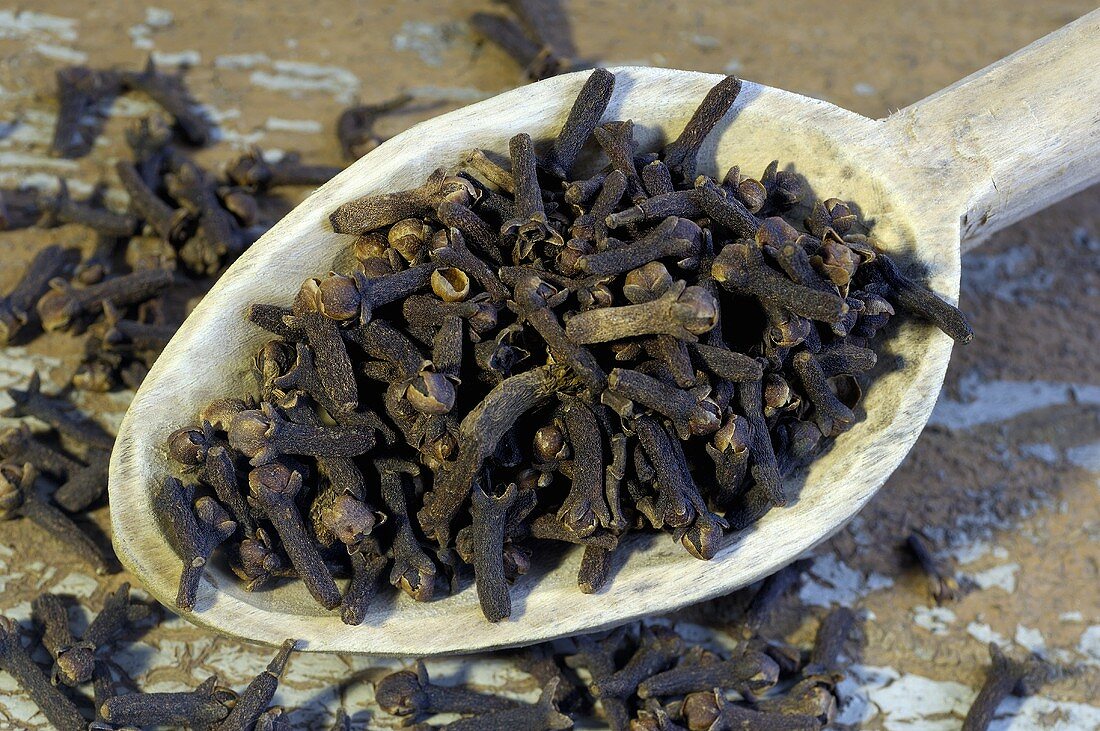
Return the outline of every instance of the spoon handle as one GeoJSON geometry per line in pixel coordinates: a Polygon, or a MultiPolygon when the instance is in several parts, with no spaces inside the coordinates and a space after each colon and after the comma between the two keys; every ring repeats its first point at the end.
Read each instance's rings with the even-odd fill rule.
{"type": "Polygon", "coordinates": [[[912,105],[892,114],[885,122],[905,160],[923,180],[930,203],[958,208],[963,253],[991,234],[1100,180],[1100,10],[1096,10],[1005,58],[912,105]]]}

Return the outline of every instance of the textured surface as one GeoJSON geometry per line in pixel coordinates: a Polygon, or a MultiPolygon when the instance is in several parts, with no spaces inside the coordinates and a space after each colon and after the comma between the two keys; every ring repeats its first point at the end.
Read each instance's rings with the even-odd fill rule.
{"type": "MultiPolygon", "coordinates": [[[[1100,465],[1100,371],[1092,359],[1100,304],[1100,198],[1093,188],[1000,234],[964,262],[962,301],[979,334],[974,343],[955,352],[947,390],[915,450],[858,519],[818,551],[811,579],[791,606],[786,629],[805,640],[817,622],[796,605],[854,604],[873,613],[842,719],[875,728],[955,728],[982,679],[987,639],[1044,647],[1049,655],[1094,663],[1031,700],[1006,702],[1001,711],[1022,713],[1012,728],[1092,728],[1098,726],[1098,683],[1100,598],[1087,590],[1100,579],[1098,484],[1100,465]],[[907,568],[897,547],[907,526],[930,528],[986,587],[943,609],[932,609],[922,576],[907,568]]],[[[327,131],[350,93],[372,101],[409,86],[457,100],[392,121],[392,128],[509,87],[516,78],[496,51],[475,52],[459,21],[475,3],[409,3],[398,13],[367,9],[349,19],[344,4],[317,2],[305,9],[268,3],[270,17],[261,22],[249,6],[239,20],[227,20],[210,4],[172,6],[174,22],[164,27],[165,16],[123,3],[100,3],[85,16],[60,2],[36,4],[56,18],[25,14],[5,24],[0,44],[3,118],[17,120],[0,139],[0,172],[6,185],[19,180],[48,185],[59,171],[92,185],[105,172],[94,163],[53,161],[44,154],[55,107],[37,96],[50,85],[51,67],[84,52],[96,63],[139,62],[150,45],[165,54],[198,54],[191,79],[198,97],[217,108],[227,139],[302,151],[312,159],[336,160],[336,144],[327,131]],[[334,39],[336,24],[355,31],[334,39]]],[[[848,4],[840,11],[793,5],[772,11],[763,3],[641,3],[636,17],[623,18],[617,4],[566,3],[580,57],[612,63],[647,63],[720,72],[727,67],[760,82],[818,96],[876,118],[915,101],[1093,8],[1087,3],[1022,4],[1008,13],[1000,3],[848,4]]],[[[214,670],[236,685],[267,662],[267,653],[175,621],[148,635],[119,659],[156,689],[177,688],[214,670]]],[[[0,525],[0,610],[25,620],[33,593],[43,588],[89,597],[97,607],[108,589],[51,552],[22,525],[0,525]]],[[[278,700],[308,706],[293,717],[305,729],[341,699],[362,720],[370,714],[369,679],[380,676],[381,660],[303,655],[294,661],[278,700]]],[[[0,373],[7,383],[21,384],[35,365],[62,382],[77,361],[72,343],[60,335],[4,352],[0,373]]],[[[532,681],[498,657],[434,664],[434,675],[535,695],[532,681]]],[[[48,241],[82,242],[79,230],[5,233],[0,289],[15,281],[11,265],[48,241]]],[[[0,675],[0,729],[42,726],[29,704],[0,675]]],[[[716,600],[675,618],[720,630],[726,605],[716,600]]],[[[144,112],[136,99],[116,105],[107,138],[118,141],[124,118],[144,112]]],[[[107,420],[117,420],[127,398],[89,401],[107,420]]],[[[223,146],[203,155],[208,161],[229,156],[223,146]]]]}

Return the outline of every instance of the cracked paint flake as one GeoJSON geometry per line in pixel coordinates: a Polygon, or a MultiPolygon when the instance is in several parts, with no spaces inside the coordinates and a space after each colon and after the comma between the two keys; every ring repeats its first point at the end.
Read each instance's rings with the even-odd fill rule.
{"type": "Polygon", "coordinates": [[[966,629],[968,634],[980,642],[984,644],[994,643],[1002,647],[1009,644],[1007,639],[1002,635],[993,630],[988,624],[977,622],[970,622],[966,629]]]}
{"type": "Polygon", "coordinates": [[[31,38],[47,35],[66,41],[75,41],[78,36],[76,29],[78,22],[74,19],[29,11],[0,10],[0,38],[15,39],[31,38]]]}
{"type": "Polygon", "coordinates": [[[990,568],[967,576],[981,589],[986,590],[996,587],[1008,593],[1014,592],[1016,587],[1016,573],[1021,569],[1018,563],[1009,563],[990,568]]]}
{"type": "Polygon", "coordinates": [[[829,607],[836,605],[854,606],[858,600],[874,591],[890,587],[894,583],[892,578],[873,572],[866,575],[841,562],[833,553],[816,557],[799,592],[802,601],[810,606],[829,607]]]}
{"type": "Polygon", "coordinates": [[[927,423],[953,429],[966,430],[983,425],[1005,421],[1035,410],[1071,403],[1082,405],[1100,405],[1100,386],[1087,384],[1059,383],[1038,380],[1029,382],[1001,380],[981,382],[971,378],[963,378],[959,384],[965,400],[956,401],[942,393],[927,423]]]}
{"type": "Polygon", "coordinates": [[[360,81],[355,74],[344,68],[307,63],[276,60],[272,64],[273,72],[256,70],[251,74],[250,81],[253,85],[275,91],[285,92],[292,96],[316,92],[326,92],[331,94],[342,103],[351,103],[360,89],[360,81]]]}
{"type": "Polygon", "coordinates": [[[949,626],[955,622],[957,618],[955,612],[946,607],[915,606],[913,610],[913,623],[925,629],[933,634],[940,635],[948,634],[949,626]]]}
{"type": "Polygon", "coordinates": [[[66,46],[46,43],[40,43],[33,46],[32,50],[42,56],[68,64],[84,64],[88,59],[88,54],[66,46]]]}
{"type": "Polygon", "coordinates": [[[442,66],[444,54],[465,32],[465,24],[456,22],[431,23],[420,21],[405,21],[392,39],[392,45],[395,51],[408,51],[416,54],[424,64],[435,67],[442,66]]]}
{"type": "Polygon", "coordinates": [[[1100,666],[1100,625],[1092,625],[1083,632],[1077,646],[1077,651],[1086,658],[1085,662],[1091,665],[1100,666]]]}
{"type": "Polygon", "coordinates": [[[1100,442],[1094,442],[1092,443],[1078,446],[1066,450],[1066,458],[1073,464],[1084,469],[1094,472],[1100,472],[1100,442]]]}

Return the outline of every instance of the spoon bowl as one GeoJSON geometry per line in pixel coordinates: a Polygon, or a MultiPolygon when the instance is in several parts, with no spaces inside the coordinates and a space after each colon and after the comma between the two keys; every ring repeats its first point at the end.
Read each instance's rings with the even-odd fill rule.
{"type": "MultiPolygon", "coordinates": [[[[195,611],[185,614],[189,620],[244,639],[273,645],[294,636],[306,650],[425,656],[515,646],[605,628],[728,593],[774,572],[838,530],[871,498],[913,445],[931,413],[951,354],[951,339],[926,324],[907,320],[879,351],[880,360],[899,363],[878,375],[864,395],[864,418],[791,482],[800,486],[790,507],[772,510],[753,527],[733,536],[711,561],[696,560],[666,535],[628,537],[608,586],[594,595],[581,594],[576,585],[579,549],[540,558],[512,588],[513,616],[495,625],[484,620],[473,585],[428,604],[384,591],[359,627],[343,625],[338,613],[322,610],[298,581],[255,593],[246,592],[228,568],[213,561],[200,584],[195,611]]],[[[543,142],[554,138],[588,72],[551,78],[421,123],[380,146],[318,190],[269,231],[231,267],[189,317],[149,373],[123,422],[111,464],[110,497],[115,547],[120,559],[157,599],[173,607],[182,562],[154,515],[152,493],[168,472],[164,440],[174,429],[194,423],[206,402],[252,391],[251,357],[271,335],[247,323],[243,314],[251,303],[290,304],[303,280],[326,270],[348,246],[351,238],[333,233],[327,217],[339,204],[357,197],[418,186],[433,169],[457,163],[463,152],[476,147],[507,155],[509,138],[520,130],[543,142]]],[[[935,136],[960,108],[962,98],[922,119],[933,98],[883,121],[870,120],[822,101],[745,81],[735,106],[701,148],[698,170],[715,176],[733,164],[756,172],[776,158],[804,177],[817,197],[838,197],[856,204],[884,250],[921,265],[924,282],[949,302],[957,298],[960,280],[960,238],[966,245],[1029,211],[980,187],[982,175],[951,173],[942,156],[958,166],[958,156],[935,136]],[[987,214],[980,224],[966,218],[974,209],[987,214]]],[[[655,150],[678,134],[700,101],[721,76],[654,68],[615,68],[615,91],[604,119],[633,119],[641,150],[655,150]]],[[[1096,179],[1098,152],[1091,150],[1092,168],[1062,175],[1047,204],[1096,179]]],[[[1093,54],[1099,17],[1096,13],[1060,31],[1093,54]]],[[[1097,82],[1078,69],[1072,73],[1098,97],[1097,82]]],[[[1019,200],[1024,185],[997,182],[1019,200]]],[[[1031,65],[1015,58],[1049,41],[1049,37],[1002,63],[1031,65]]],[[[1089,127],[1075,132],[1083,141],[1098,128],[1094,116],[1089,127]]],[[[971,171],[977,151],[961,167],[971,171]]]]}

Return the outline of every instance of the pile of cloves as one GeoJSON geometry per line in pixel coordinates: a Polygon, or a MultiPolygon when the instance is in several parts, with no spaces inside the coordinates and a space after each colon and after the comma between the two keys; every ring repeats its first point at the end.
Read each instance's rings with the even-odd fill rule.
{"type": "Polygon", "coordinates": [[[304,283],[291,307],[257,302],[249,320],[277,335],[256,354],[257,391],[215,401],[201,413],[201,426],[176,430],[166,444],[177,474],[165,482],[157,501],[185,564],[178,605],[193,609],[199,572],[219,547],[249,590],[289,577],[300,578],[319,604],[359,623],[384,577],[420,602],[437,597],[471,570],[483,612],[491,622],[510,616],[509,583],[528,570],[532,550],[543,540],[584,545],[577,584],[590,593],[610,580],[616,550],[631,531],[664,530],[700,560],[713,557],[730,531],[744,528],[789,499],[782,480],[855,422],[864,379],[877,360],[869,345],[899,307],[965,342],[971,333],[961,313],[909,278],[877,245],[849,205],[835,198],[811,203],[801,179],[772,162],[757,181],[732,168],[721,181],[695,173],[698,147],[734,104],[741,82],[728,76],[709,92],[681,134],[658,153],[639,154],[630,121],[600,122],[615,86],[613,74],[599,68],[590,75],[557,138],[540,153],[526,133],[511,138],[508,162],[471,150],[456,170],[438,169],[418,188],[349,201],[330,215],[335,232],[354,236],[346,269],[304,283]],[[593,137],[609,163],[590,178],[575,178],[573,165],[593,137]],[[351,576],[343,593],[334,579],[351,576]]]}
{"type": "Polygon", "coordinates": [[[781,729],[785,731],[821,729],[834,721],[838,708],[837,684],[843,679],[853,654],[845,649],[859,622],[856,614],[847,608],[837,608],[821,619],[812,648],[803,648],[769,637],[771,621],[779,600],[797,583],[802,567],[792,567],[742,594],[751,596],[742,615],[726,631],[733,648],[691,644],[686,637],[664,624],[635,625],[600,634],[576,637],[513,652],[518,668],[534,677],[542,691],[537,704],[525,704],[507,697],[432,682],[422,661],[382,679],[375,685],[375,701],[385,711],[420,729],[522,729],[533,731],[570,728],[575,721],[598,719],[613,731],[722,731],[726,729],[781,729]],[[437,727],[427,721],[442,714],[460,714],[462,719],[437,727]]]}
{"type": "Polygon", "coordinates": [[[129,584],[123,584],[105,600],[103,607],[79,637],[72,632],[67,600],[58,595],[43,592],[32,602],[32,645],[28,648],[23,644],[24,630],[9,618],[0,616],[0,669],[11,675],[54,727],[60,731],[107,730],[129,728],[203,728],[221,731],[252,731],[268,712],[280,679],[297,642],[288,639],[270,664],[239,694],[219,684],[215,675],[192,691],[165,693],[142,692],[112,657],[112,645],[130,634],[154,614],[153,606],[132,599],[129,584]],[[33,659],[39,644],[46,650],[53,665],[46,670],[33,659]],[[84,714],[89,712],[95,717],[90,725],[84,714]],[[90,685],[91,695],[81,692],[90,685]]]}

